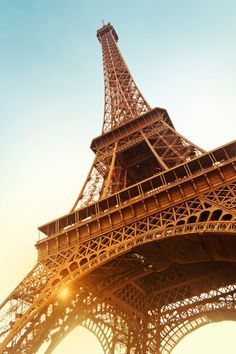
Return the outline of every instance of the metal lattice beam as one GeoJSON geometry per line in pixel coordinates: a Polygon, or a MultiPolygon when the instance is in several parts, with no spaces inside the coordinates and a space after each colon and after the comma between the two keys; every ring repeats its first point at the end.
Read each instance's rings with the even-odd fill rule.
{"type": "Polygon", "coordinates": [[[35,266],[0,306],[0,351],[4,354],[35,354],[43,343],[47,343],[46,354],[50,353],[75,326],[81,325],[87,328],[98,337],[105,354],[114,354],[117,348],[128,354],[168,354],[183,337],[195,329],[212,322],[227,318],[235,319],[236,279],[236,141],[207,153],[184,137],[175,130],[166,110],[159,108],[151,109],[140,92],[131,75],[117,46],[118,37],[113,27],[109,23],[96,33],[102,47],[105,84],[105,94],[104,117],[102,134],[93,140],[91,145],[95,158],[81,191],[70,213],[39,227],[43,237],[37,242],[38,260],[35,266]],[[67,297],[62,297],[62,291],[67,291],[67,297]]]}

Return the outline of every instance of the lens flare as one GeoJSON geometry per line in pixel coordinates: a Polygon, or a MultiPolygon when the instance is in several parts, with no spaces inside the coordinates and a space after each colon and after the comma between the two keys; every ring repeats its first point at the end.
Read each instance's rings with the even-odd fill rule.
{"type": "Polygon", "coordinates": [[[69,289],[67,288],[63,288],[59,293],[59,297],[62,299],[66,299],[68,297],[69,293],[69,289]]]}

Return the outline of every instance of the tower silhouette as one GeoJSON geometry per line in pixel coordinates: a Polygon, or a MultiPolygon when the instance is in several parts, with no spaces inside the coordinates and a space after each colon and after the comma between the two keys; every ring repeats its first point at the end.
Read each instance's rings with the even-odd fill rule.
{"type": "Polygon", "coordinates": [[[1,305],[1,322],[0,347],[1,353],[36,353],[44,342],[46,354],[51,352],[75,326],[82,325],[97,335],[105,354],[121,353],[134,354],[169,353],[182,338],[195,329],[211,322],[235,318],[236,278],[236,221],[236,173],[235,169],[236,141],[209,152],[205,152],[177,132],[166,110],[162,108],[151,109],[135,83],[117,46],[118,36],[111,24],[107,24],[96,32],[102,47],[105,87],[104,117],[101,135],[92,140],[91,148],[96,156],[77,200],[68,214],[39,227],[44,237],[37,242],[38,258],[36,265],[1,305]]]}

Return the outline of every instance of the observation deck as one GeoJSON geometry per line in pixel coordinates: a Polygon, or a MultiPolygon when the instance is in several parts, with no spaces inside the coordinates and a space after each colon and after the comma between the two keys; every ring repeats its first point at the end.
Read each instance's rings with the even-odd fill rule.
{"type": "Polygon", "coordinates": [[[103,26],[102,28],[97,31],[97,37],[100,42],[101,42],[101,37],[105,35],[109,32],[112,34],[116,42],[118,42],[118,36],[113,26],[109,23],[108,24],[103,26]]]}
{"type": "Polygon", "coordinates": [[[235,179],[236,162],[236,141],[233,142],[211,151],[167,171],[156,175],[120,191],[106,198],[100,200],[90,205],[63,216],[39,227],[38,230],[47,236],[40,240],[36,244],[39,259],[79,242],[80,243],[126,224],[131,220],[135,220],[145,216],[150,215],[155,211],[165,209],[166,207],[199,195],[199,193],[206,193],[214,187],[220,186],[235,179]]]}

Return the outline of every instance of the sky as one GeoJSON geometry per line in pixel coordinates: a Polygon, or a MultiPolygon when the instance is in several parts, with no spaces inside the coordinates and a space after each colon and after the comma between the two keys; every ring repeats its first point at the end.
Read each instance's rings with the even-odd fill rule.
{"type": "MultiPolygon", "coordinates": [[[[0,303],[6,297],[35,264],[37,255],[34,246],[38,238],[37,227],[68,212],[74,203],[89,169],[93,156],[89,149],[90,141],[101,132],[103,113],[103,78],[101,49],[96,37],[96,30],[102,26],[102,20],[113,23],[119,37],[119,47],[139,88],[150,105],[166,108],[178,132],[206,150],[213,149],[235,139],[236,48],[235,43],[236,23],[235,19],[236,5],[235,0],[128,0],[111,1],[105,0],[0,0],[0,156],[1,166],[0,183],[1,237],[0,260],[0,303]]],[[[193,352],[197,346],[207,341],[198,338],[195,343],[190,334],[187,346],[193,345],[194,349],[179,347],[184,344],[185,338],[173,354],[193,352]]],[[[68,337],[67,351],[60,346],[55,350],[57,354],[72,353],[79,353],[75,340],[68,337]]],[[[203,331],[207,331],[207,338],[216,338],[216,329],[207,326],[197,332],[202,339],[203,331]]],[[[236,325],[221,323],[220,334],[235,332],[236,325]]],[[[219,345],[213,348],[211,339],[211,348],[206,353],[218,354],[219,345]]],[[[230,345],[226,353],[236,354],[236,350],[230,345]]],[[[86,342],[86,335],[83,331],[81,342],[86,342]]],[[[90,352],[99,354],[98,347],[90,352]]],[[[90,354],[87,349],[81,353],[90,354]]]]}

